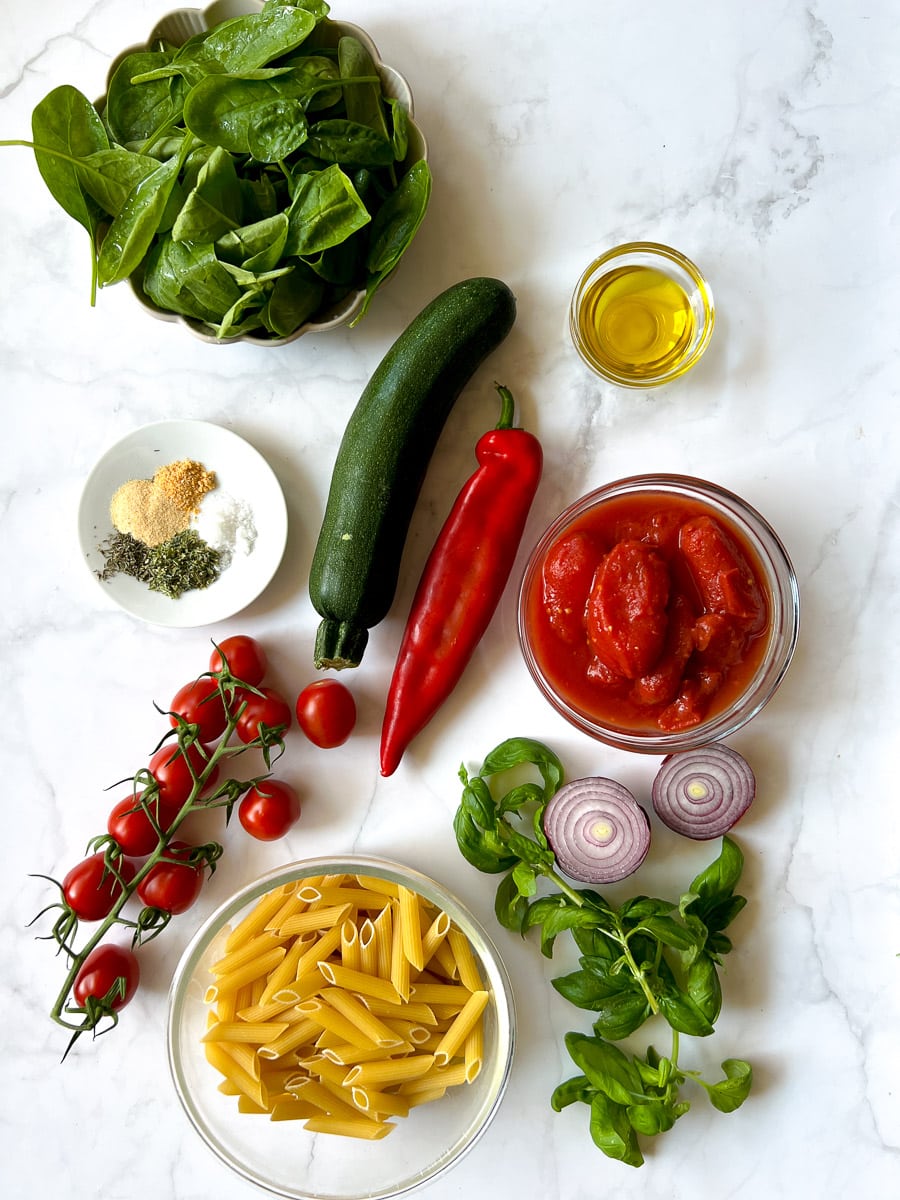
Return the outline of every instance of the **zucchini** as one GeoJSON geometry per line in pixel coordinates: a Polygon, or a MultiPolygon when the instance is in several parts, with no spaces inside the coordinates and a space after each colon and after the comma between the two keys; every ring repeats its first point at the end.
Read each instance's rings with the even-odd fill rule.
{"type": "Polygon", "coordinates": [[[413,513],[431,456],[454,402],[481,362],[503,341],[514,323],[517,307],[511,290],[498,279],[475,277],[452,286],[429,303],[398,338],[374,372],[348,422],[334,466],[328,499],[310,571],[309,595],[322,620],[317,631],[313,661],[318,669],[358,666],[368,640],[368,631],[388,614],[397,586],[401,557],[413,513]]]}

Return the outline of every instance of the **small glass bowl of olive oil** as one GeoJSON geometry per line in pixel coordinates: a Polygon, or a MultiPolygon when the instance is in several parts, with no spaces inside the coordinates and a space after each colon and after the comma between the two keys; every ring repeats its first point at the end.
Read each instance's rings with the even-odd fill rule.
{"type": "Polygon", "coordinates": [[[572,340],[583,361],[598,375],[622,387],[647,388],[666,384],[687,372],[702,357],[712,335],[716,315],[711,288],[696,266],[680,252],[656,242],[631,242],[615,248],[593,261],[580,278],[572,298],[568,320],[572,340]]]}

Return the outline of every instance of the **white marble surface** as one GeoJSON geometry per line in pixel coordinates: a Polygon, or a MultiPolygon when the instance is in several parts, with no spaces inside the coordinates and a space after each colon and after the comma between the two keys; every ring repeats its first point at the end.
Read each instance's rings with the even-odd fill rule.
{"type": "MultiPolygon", "coordinates": [[[[349,850],[387,854],[431,871],[466,899],[495,932],[514,980],[521,1034],[509,1095],[487,1136],[455,1170],[422,1190],[423,1200],[496,1194],[549,1198],[874,1198],[900,1194],[900,896],[896,753],[898,706],[898,337],[896,317],[899,35],[894,4],[762,0],[755,5],[574,0],[552,8],[532,0],[421,6],[409,0],[344,0],[332,13],[364,26],[412,84],[436,179],[431,210],[411,253],[362,326],[277,348],[212,347],[143,314],[125,287],[107,290],[90,310],[86,237],[48,198],[28,150],[3,149],[0,375],[3,382],[2,484],[3,837],[0,841],[0,989],[4,1074],[0,1112],[0,1187],[9,1200],[64,1194],[80,1200],[251,1199],[258,1191],[218,1164],[191,1130],[175,1099],[163,1051],[167,980],[193,928],[235,887],[289,857],[349,850]],[[766,711],[734,740],[759,773],[760,799],[740,830],[750,904],[737,923],[717,1035],[694,1050],[704,1063],[737,1054],[755,1063],[757,1086],[743,1110],[726,1118],[699,1101],[635,1171],[605,1159],[590,1143],[585,1110],[552,1114],[547,1097],[569,1072],[561,1035],[590,1022],[551,990],[552,963],[492,924],[493,882],[462,862],[450,831],[460,760],[475,764],[503,737],[524,733],[549,741],[574,773],[608,773],[645,791],[656,762],[607,750],[565,727],[530,685],[515,642],[513,587],[457,692],[389,781],[377,776],[377,741],[386,684],[413,582],[452,495],[470,471],[473,441],[493,416],[492,378],[516,390],[525,420],[544,442],[547,468],[525,541],[582,490],[647,469],[697,473],[740,492],[767,515],[791,551],[804,597],[802,643],[786,682],[766,711]],[[311,645],[316,619],[304,586],[336,445],[365,381],[405,323],[444,286],[470,274],[498,274],[518,295],[516,329],[460,399],[437,451],[410,536],[397,603],[351,682],[361,711],[358,733],[340,752],[315,751],[294,731],[283,768],[305,794],[304,818],[282,845],[252,844],[235,830],[203,899],[146,952],[143,988],[115,1032],[58,1064],[66,1037],[47,1017],[62,965],[25,924],[48,898],[34,871],[60,876],[105,822],[105,787],[140,764],[160,732],[153,708],[204,665],[209,637],[245,630],[269,646],[275,682],[293,694],[312,678],[311,645]],[[182,632],[146,626],[110,606],[79,560],[74,515],[86,473],[109,444],[146,421],[195,417],[232,427],[266,454],[286,490],[291,520],[288,554],[271,588],[242,615],[214,628],[182,632]],[[565,306],[578,273],[595,252],[633,238],[671,241],[704,266],[716,293],[720,320],[709,354],[692,377],[655,394],[616,391],[585,373],[564,333],[565,306]]],[[[42,5],[6,4],[0,54],[0,137],[28,136],[32,106],[63,81],[100,95],[111,57],[144,37],[167,6],[159,0],[47,0],[42,5]]],[[[710,853],[661,834],[638,882],[642,891],[683,884],[710,853]]]]}

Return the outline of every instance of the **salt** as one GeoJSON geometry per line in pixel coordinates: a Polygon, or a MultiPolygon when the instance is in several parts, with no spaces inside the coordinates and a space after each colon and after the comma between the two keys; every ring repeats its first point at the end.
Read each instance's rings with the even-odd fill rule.
{"type": "Polygon", "coordinates": [[[217,488],[204,497],[198,513],[192,518],[191,525],[201,539],[220,553],[220,569],[224,569],[230,565],[235,554],[249,555],[253,550],[257,535],[257,531],[252,510],[248,504],[217,488]]]}

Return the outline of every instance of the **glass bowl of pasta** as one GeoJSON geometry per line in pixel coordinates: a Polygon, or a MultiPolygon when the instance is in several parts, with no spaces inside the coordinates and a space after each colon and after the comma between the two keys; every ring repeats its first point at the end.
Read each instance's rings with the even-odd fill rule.
{"type": "Polygon", "coordinates": [[[268,873],[233,896],[205,922],[183,954],[169,992],[168,1053],[175,1088],[191,1124],[220,1159],[247,1180],[290,1200],[373,1200],[401,1195],[443,1173],[474,1145],[494,1117],[507,1086],[515,1041],[515,1017],[508,975],[486,932],[458,899],[423,874],[387,860],[351,855],[338,859],[312,858],[268,873]]]}

